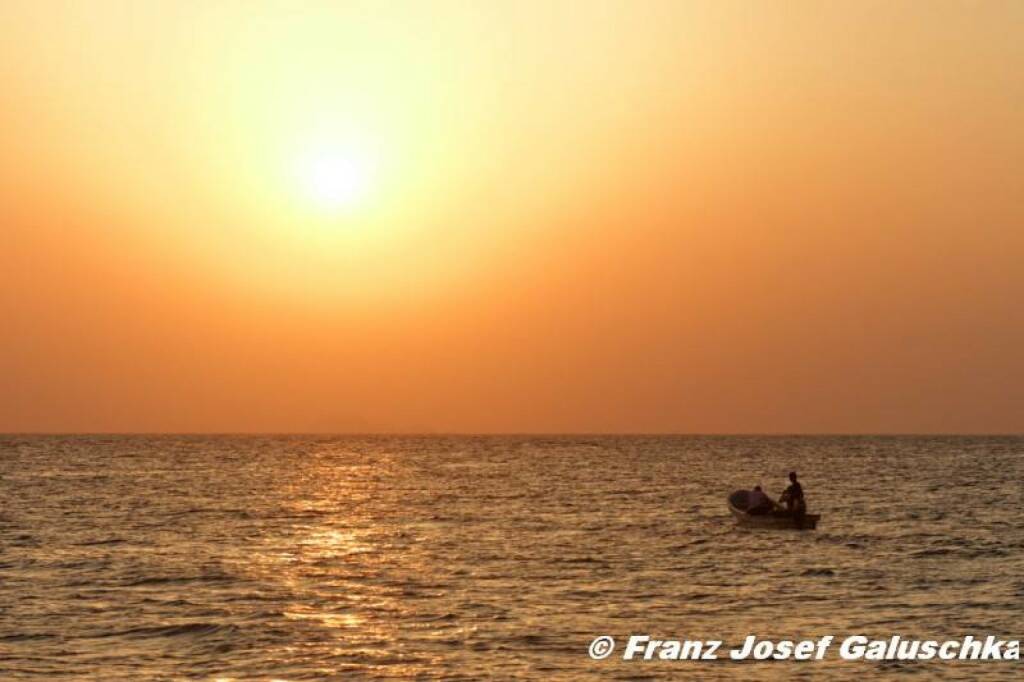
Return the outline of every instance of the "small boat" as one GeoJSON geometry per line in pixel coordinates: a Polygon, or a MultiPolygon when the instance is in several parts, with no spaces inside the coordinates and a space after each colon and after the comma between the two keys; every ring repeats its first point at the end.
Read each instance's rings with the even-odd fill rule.
{"type": "Polygon", "coordinates": [[[821,514],[805,514],[800,521],[791,516],[782,514],[750,515],[746,510],[748,506],[749,490],[739,490],[732,493],[728,498],[728,503],[730,511],[736,520],[738,525],[753,528],[778,529],[815,529],[821,514]]]}

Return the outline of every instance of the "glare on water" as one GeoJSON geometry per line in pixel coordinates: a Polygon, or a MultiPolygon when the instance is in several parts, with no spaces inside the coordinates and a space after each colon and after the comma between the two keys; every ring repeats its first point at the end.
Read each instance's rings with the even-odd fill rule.
{"type": "Polygon", "coordinates": [[[0,445],[4,505],[0,521],[0,665],[4,677],[294,679],[350,676],[573,679],[600,674],[612,677],[700,675],[702,679],[883,676],[908,665],[929,675],[1001,679],[1016,670],[1003,663],[962,664],[822,661],[814,663],[653,662],[592,661],[586,647],[598,635],[724,640],[726,647],[739,646],[747,635],[804,640],[828,634],[934,638],[1018,634],[1019,601],[1024,594],[1024,517],[1018,502],[1024,444],[1020,438],[904,438],[558,437],[554,438],[270,437],[8,437],[0,445]],[[811,508],[824,516],[817,532],[742,530],[729,519],[724,499],[731,490],[760,483],[777,496],[791,467],[800,470],[811,508]]]}

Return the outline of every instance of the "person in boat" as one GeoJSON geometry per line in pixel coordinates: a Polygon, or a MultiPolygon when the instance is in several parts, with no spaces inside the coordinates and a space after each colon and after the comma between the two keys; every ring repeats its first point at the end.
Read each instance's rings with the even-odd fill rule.
{"type": "Polygon", "coordinates": [[[748,496],[748,502],[747,513],[751,515],[764,515],[771,514],[775,509],[776,505],[762,490],[761,486],[757,484],[748,496]]]}
{"type": "Polygon", "coordinates": [[[780,503],[785,505],[787,514],[796,518],[801,519],[806,513],[806,503],[802,487],[798,480],[796,471],[789,473],[790,484],[783,493],[780,499],[780,503]]]}

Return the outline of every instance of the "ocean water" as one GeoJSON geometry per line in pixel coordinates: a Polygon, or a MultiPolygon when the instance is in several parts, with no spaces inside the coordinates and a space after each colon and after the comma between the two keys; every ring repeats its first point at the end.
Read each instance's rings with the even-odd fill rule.
{"type": "Polygon", "coordinates": [[[723,641],[723,653],[750,634],[769,639],[810,639],[825,635],[943,639],[992,635],[1020,639],[1024,633],[1024,439],[988,437],[116,437],[5,436],[0,448],[0,679],[546,679],[887,679],[900,672],[924,679],[1009,679],[1021,676],[1020,662],[843,661],[835,648],[822,662],[622,661],[618,655],[628,635],[723,641]],[[760,531],[735,528],[724,503],[729,491],[759,483],[778,496],[792,467],[800,471],[811,510],[824,515],[817,531],[760,531]],[[606,660],[590,660],[587,645],[600,634],[615,637],[618,652],[606,660]]]}

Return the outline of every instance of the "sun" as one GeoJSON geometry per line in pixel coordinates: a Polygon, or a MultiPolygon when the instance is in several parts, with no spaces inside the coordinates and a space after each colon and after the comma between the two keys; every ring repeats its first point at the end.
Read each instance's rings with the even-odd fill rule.
{"type": "Polygon", "coordinates": [[[372,185],[373,165],[367,155],[356,150],[339,147],[323,146],[307,152],[300,158],[298,166],[299,183],[307,198],[320,206],[328,208],[337,208],[353,206],[364,200],[372,185]]]}

